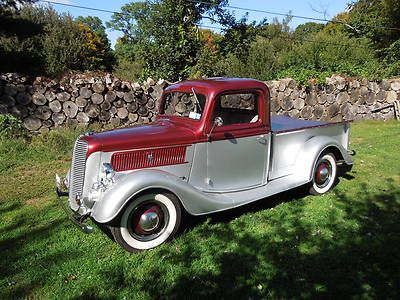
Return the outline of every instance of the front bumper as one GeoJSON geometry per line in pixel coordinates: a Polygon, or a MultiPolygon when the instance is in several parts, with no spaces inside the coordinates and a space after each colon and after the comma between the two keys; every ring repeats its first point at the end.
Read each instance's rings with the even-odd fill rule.
{"type": "Polygon", "coordinates": [[[90,212],[86,214],[82,215],[77,213],[77,212],[72,210],[67,206],[65,201],[63,201],[63,197],[68,197],[69,193],[65,185],[61,180],[59,175],[57,173],[56,176],[56,193],[58,201],[59,204],[67,216],[70,221],[75,225],[82,231],[86,233],[90,233],[93,231],[93,227],[86,224],[83,222],[90,216],[90,212]]]}

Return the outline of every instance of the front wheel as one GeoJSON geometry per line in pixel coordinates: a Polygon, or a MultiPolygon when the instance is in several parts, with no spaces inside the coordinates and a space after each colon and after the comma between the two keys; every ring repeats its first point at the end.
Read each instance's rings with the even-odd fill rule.
{"type": "Polygon", "coordinates": [[[310,190],[309,190],[311,194],[316,195],[324,194],[331,189],[336,179],[337,169],[336,161],[335,156],[331,153],[327,153],[322,155],[321,155],[316,164],[314,168],[313,178],[311,183],[310,190]]]}
{"type": "Polygon", "coordinates": [[[178,230],[181,220],[181,207],[178,199],[172,193],[149,193],[140,196],[132,201],[124,210],[117,224],[111,230],[116,242],[117,242],[126,250],[132,252],[153,248],[171,239],[178,230]]]}

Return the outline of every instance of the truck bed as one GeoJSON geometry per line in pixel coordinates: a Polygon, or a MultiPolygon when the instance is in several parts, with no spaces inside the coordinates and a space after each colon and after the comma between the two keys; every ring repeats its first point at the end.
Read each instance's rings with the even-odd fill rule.
{"type": "Polygon", "coordinates": [[[324,139],[328,138],[334,143],[336,143],[346,149],[348,145],[348,132],[349,126],[344,122],[342,123],[300,120],[286,116],[271,116],[271,128],[272,132],[271,141],[271,148],[272,158],[270,167],[269,178],[271,180],[291,174],[295,165],[298,155],[306,150],[302,147],[311,139],[324,139]]]}
{"type": "Polygon", "coordinates": [[[279,115],[275,115],[270,117],[271,125],[271,130],[273,133],[277,133],[293,131],[309,128],[316,127],[326,126],[331,124],[335,124],[335,123],[316,121],[303,120],[292,118],[288,116],[279,115]]]}

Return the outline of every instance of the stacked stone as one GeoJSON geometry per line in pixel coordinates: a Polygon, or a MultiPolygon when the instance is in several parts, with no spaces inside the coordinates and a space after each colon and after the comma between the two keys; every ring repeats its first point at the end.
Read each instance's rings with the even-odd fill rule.
{"type": "MultiPolygon", "coordinates": [[[[155,81],[150,78],[142,83],[123,81],[108,74],[94,75],[78,74],[58,79],[51,79],[40,77],[32,78],[12,73],[0,74],[0,114],[11,114],[22,120],[25,127],[32,132],[47,132],[53,128],[98,123],[104,128],[111,128],[133,124],[147,123],[153,121],[157,112],[157,103],[164,89],[169,83],[163,80],[155,81]]],[[[288,78],[277,81],[266,82],[271,92],[271,114],[285,115],[308,120],[345,121],[364,119],[373,119],[386,120],[395,118],[395,102],[399,108],[400,92],[400,79],[383,80],[378,82],[361,79],[350,79],[336,75],[326,79],[326,85],[312,84],[306,87],[301,87],[292,79],[288,78]]],[[[176,115],[185,115],[196,104],[192,95],[176,94],[174,101],[179,104],[176,108],[176,115]]],[[[240,105],[246,107],[253,102],[244,95],[240,105]]]]}
{"type": "Polygon", "coordinates": [[[23,124],[31,132],[47,132],[51,129],[62,126],[75,126],[79,124],[85,125],[93,123],[99,123],[105,128],[111,128],[139,123],[147,123],[153,121],[155,117],[157,102],[168,83],[162,79],[157,82],[150,78],[142,84],[123,81],[113,77],[109,73],[101,76],[94,76],[76,75],[58,80],[51,80],[41,77],[37,77],[31,80],[25,76],[14,74],[3,74],[0,78],[0,113],[9,113],[23,120],[23,124]]]}
{"type": "Polygon", "coordinates": [[[166,109],[165,113],[167,114],[179,116],[185,116],[185,117],[189,116],[189,112],[195,109],[196,102],[197,102],[194,95],[192,94],[177,92],[169,94],[169,95],[166,99],[166,109]]]}
{"type": "Polygon", "coordinates": [[[307,120],[344,121],[348,121],[364,119],[371,119],[386,120],[394,118],[394,106],[389,105],[400,99],[400,79],[384,80],[378,82],[370,81],[363,79],[348,79],[339,75],[334,75],[327,79],[325,85],[312,84],[307,87],[300,87],[294,80],[289,78],[276,81],[270,81],[265,83],[270,87],[271,95],[271,110],[273,114],[284,115],[307,120]]]}

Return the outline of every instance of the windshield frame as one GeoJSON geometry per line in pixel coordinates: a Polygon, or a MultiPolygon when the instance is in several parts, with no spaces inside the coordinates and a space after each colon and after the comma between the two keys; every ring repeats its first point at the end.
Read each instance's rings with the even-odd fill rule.
{"type": "Polygon", "coordinates": [[[200,107],[201,109],[201,115],[199,119],[192,118],[188,116],[181,116],[172,114],[168,114],[165,112],[166,108],[165,106],[167,97],[171,94],[178,93],[182,93],[190,95],[193,95],[193,91],[189,90],[182,90],[179,89],[175,90],[169,90],[163,93],[162,97],[161,97],[158,110],[158,114],[160,117],[177,118],[181,119],[194,121],[198,122],[203,120],[206,113],[207,106],[208,100],[208,95],[205,93],[201,93],[196,90],[195,91],[195,97],[199,100],[198,104],[194,103],[195,108],[196,107],[200,107]],[[202,106],[201,100],[199,99],[204,98],[204,103],[202,106]]]}

